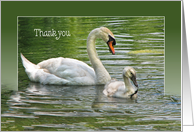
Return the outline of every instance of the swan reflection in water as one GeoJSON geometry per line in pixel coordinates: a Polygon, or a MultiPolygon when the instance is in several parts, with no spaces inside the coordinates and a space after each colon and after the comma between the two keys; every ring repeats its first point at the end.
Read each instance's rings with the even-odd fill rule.
{"type": "Polygon", "coordinates": [[[107,97],[107,96],[103,94],[104,86],[105,85],[91,86],[62,86],[48,85],[44,85],[37,83],[35,83],[31,82],[27,88],[25,92],[22,92],[22,98],[21,95],[17,94],[17,98],[19,97],[21,102],[23,101],[27,103],[31,103],[50,104],[55,104],[59,105],[68,104],[69,107],[75,107],[80,108],[80,107],[89,109],[92,108],[117,108],[120,104],[124,103],[125,104],[135,103],[136,101],[128,99],[115,98],[111,97],[107,97]]]}

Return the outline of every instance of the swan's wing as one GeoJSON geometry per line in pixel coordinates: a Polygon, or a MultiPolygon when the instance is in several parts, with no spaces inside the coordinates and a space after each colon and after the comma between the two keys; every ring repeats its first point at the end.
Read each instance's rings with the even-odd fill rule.
{"type": "Polygon", "coordinates": [[[111,96],[116,95],[114,94],[121,90],[124,89],[124,85],[125,87],[124,82],[120,81],[113,81],[115,80],[111,81],[105,85],[105,89],[104,89],[103,93],[108,96],[111,96]]]}
{"type": "Polygon", "coordinates": [[[34,70],[29,72],[28,68],[27,70],[26,68],[26,72],[30,80],[35,82],[39,82],[43,84],[52,84],[63,85],[67,85],[71,83],[69,80],[58,77],[53,74],[51,74],[47,72],[45,72],[45,69],[34,69],[34,70]]]}
{"type": "Polygon", "coordinates": [[[79,82],[91,81],[91,80],[95,81],[95,73],[93,69],[85,63],[81,61],[75,59],[65,58],[60,57],[58,58],[53,58],[43,61],[36,65],[40,66],[41,69],[46,69],[44,70],[60,78],[66,79],[70,81],[74,81],[74,83],[79,82]],[[87,80],[88,79],[90,80],[87,80]]]}

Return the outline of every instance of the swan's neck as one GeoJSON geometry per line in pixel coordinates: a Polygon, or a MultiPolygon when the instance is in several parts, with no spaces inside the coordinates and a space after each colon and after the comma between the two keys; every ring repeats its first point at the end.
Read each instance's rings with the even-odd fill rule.
{"type": "Polygon", "coordinates": [[[130,79],[128,78],[124,75],[123,74],[124,84],[125,82],[125,87],[127,92],[134,93],[133,85],[131,83],[130,79]]]}
{"type": "Polygon", "coordinates": [[[93,30],[89,35],[87,41],[87,50],[90,61],[94,69],[96,76],[96,83],[99,84],[104,84],[110,80],[111,78],[109,74],[103,65],[98,57],[98,55],[96,51],[95,42],[98,37],[99,39],[99,31],[97,30],[93,30]]]}

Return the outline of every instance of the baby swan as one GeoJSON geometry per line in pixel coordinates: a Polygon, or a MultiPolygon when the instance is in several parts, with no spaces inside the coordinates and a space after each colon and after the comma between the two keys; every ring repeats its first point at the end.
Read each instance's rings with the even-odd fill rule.
{"type": "Polygon", "coordinates": [[[106,96],[113,97],[126,98],[135,99],[137,98],[138,86],[137,82],[136,81],[136,73],[134,69],[134,68],[128,66],[124,68],[123,73],[123,77],[124,81],[125,82],[121,81],[112,80],[105,85],[105,88],[103,92],[106,96]],[[134,85],[131,84],[131,80],[132,81],[134,85]],[[135,84],[136,88],[134,86],[135,84]]]}

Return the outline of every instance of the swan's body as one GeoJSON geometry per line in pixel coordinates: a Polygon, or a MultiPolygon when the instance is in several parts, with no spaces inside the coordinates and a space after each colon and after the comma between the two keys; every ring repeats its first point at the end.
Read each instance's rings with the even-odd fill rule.
{"type": "Polygon", "coordinates": [[[105,88],[103,92],[106,96],[112,97],[127,98],[136,99],[137,97],[137,95],[138,89],[133,86],[136,85],[134,86],[138,87],[138,85],[136,81],[136,74],[135,70],[131,67],[125,67],[123,71],[123,77],[124,81],[125,82],[121,81],[112,80],[105,85],[105,88]],[[133,85],[132,86],[131,81],[135,84],[133,85]]]}
{"type": "Polygon", "coordinates": [[[60,58],[52,58],[41,62],[36,65],[27,60],[21,53],[21,56],[23,65],[28,76],[30,80],[35,82],[39,82],[43,84],[47,84],[68,85],[93,85],[106,84],[109,80],[110,82],[111,78],[109,74],[103,65],[98,57],[95,46],[95,41],[98,37],[102,39],[107,43],[112,54],[115,54],[114,47],[112,46],[116,44],[114,37],[114,36],[111,31],[107,28],[103,27],[99,28],[97,28],[91,31],[88,37],[87,42],[87,50],[89,58],[92,64],[92,68],[85,63],[81,61],[75,59],[59,57],[60,58]]]}

